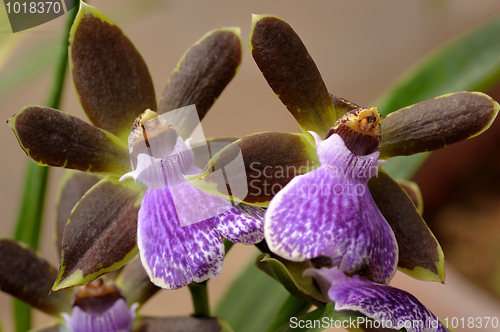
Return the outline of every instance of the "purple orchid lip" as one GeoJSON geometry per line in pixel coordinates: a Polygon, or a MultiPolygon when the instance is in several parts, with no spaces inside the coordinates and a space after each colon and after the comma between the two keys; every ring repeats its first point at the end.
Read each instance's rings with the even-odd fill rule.
{"type": "Polygon", "coordinates": [[[65,313],[61,314],[63,317],[67,326],[71,332],[106,332],[110,331],[123,332],[127,332],[131,330],[136,314],[135,312],[139,305],[138,303],[133,304],[130,308],[128,308],[124,299],[119,299],[106,311],[100,314],[91,314],[86,312],[77,306],[74,307],[71,316],[65,313]]]}
{"type": "Polygon", "coordinates": [[[372,324],[372,326],[399,330],[403,328],[410,332],[442,332],[447,331],[439,319],[411,294],[407,292],[390,286],[377,284],[358,275],[349,277],[335,268],[306,269],[303,274],[314,279],[325,296],[335,303],[335,311],[349,310],[359,312],[375,321],[363,321],[372,324]]]}
{"type": "MultiPolygon", "coordinates": [[[[124,175],[120,180],[132,178],[147,187],[139,212],[137,240],[141,261],[152,282],[161,288],[176,289],[193,282],[201,282],[216,276],[221,272],[224,253],[223,237],[231,241],[252,244],[259,242],[263,239],[263,214],[258,211],[236,206],[229,200],[209,194],[195,187],[185,177],[203,171],[195,165],[195,155],[190,145],[177,135],[177,129],[169,121],[178,118],[168,113],[159,116],[148,110],[134,125],[129,140],[132,158],[136,157],[137,161],[132,160],[132,164],[137,166],[134,170],[124,175]]],[[[221,172],[221,179],[225,185],[231,185],[226,174],[221,172]]],[[[244,165],[240,154],[240,167],[244,172],[244,165]]]]}
{"type": "MultiPolygon", "coordinates": [[[[232,176],[236,173],[245,173],[244,163],[241,153],[237,154],[232,162],[223,170],[218,171],[213,178],[216,184],[228,187],[226,194],[230,193],[234,200],[231,201],[208,194],[194,187],[194,183],[185,178],[203,171],[195,165],[195,157],[194,152],[189,143],[190,139],[185,141],[177,135],[177,128],[169,122],[182,119],[182,123],[188,122],[191,126],[199,120],[195,104],[157,116],[155,112],[148,110],[135,121],[129,140],[129,146],[132,163],[135,167],[133,171],[122,176],[120,180],[132,178],[150,189],[164,189],[169,188],[181,226],[189,225],[209,219],[233,208],[233,206],[239,204],[237,200],[245,197],[247,193],[247,186],[238,184],[242,176],[232,176]],[[185,111],[188,115],[179,116],[185,111]],[[238,188],[245,189],[244,193],[238,188]]],[[[198,134],[202,139],[195,151],[211,157],[209,144],[203,139],[203,133],[200,127],[198,134]]]]}
{"type": "Polygon", "coordinates": [[[394,233],[376,206],[367,187],[368,180],[376,175],[379,165],[377,152],[362,156],[356,156],[348,149],[339,135],[335,134],[322,141],[316,133],[310,132],[315,139],[321,167],[304,175],[297,176],[274,197],[266,212],[264,226],[265,237],[271,251],[290,261],[301,261],[322,256],[330,257],[333,265],[349,275],[359,274],[380,283],[387,284],[395,274],[398,260],[398,249],[394,233]]]}
{"type": "Polygon", "coordinates": [[[71,315],[64,313],[61,314],[71,332],[108,332],[106,331],[126,332],[131,330],[139,303],[134,303],[129,309],[119,290],[111,280],[97,279],[83,287],[79,288],[75,294],[75,298],[71,315]]]}

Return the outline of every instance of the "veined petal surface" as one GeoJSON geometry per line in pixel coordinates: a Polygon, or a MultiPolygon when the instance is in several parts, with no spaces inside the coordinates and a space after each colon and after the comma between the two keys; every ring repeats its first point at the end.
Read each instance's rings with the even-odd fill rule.
{"type": "Polygon", "coordinates": [[[265,216],[265,237],[271,251],[287,259],[294,261],[301,261],[326,255],[332,259],[332,264],[349,275],[360,274],[380,283],[388,283],[395,274],[398,257],[397,243],[394,234],[372,199],[366,183],[377,168],[378,151],[366,156],[354,156],[347,148],[340,137],[335,134],[323,142],[317,137],[318,154],[322,167],[295,178],[272,199],[265,216]]]}
{"type": "Polygon", "coordinates": [[[153,283],[160,287],[167,289],[178,289],[192,282],[200,282],[218,275],[221,271],[224,252],[224,244],[218,232],[208,220],[181,227],[170,190],[171,189],[148,189],[145,195],[139,213],[138,236],[138,244],[141,261],[153,283]]]}
{"type": "Polygon", "coordinates": [[[335,310],[340,311],[349,310],[359,312],[379,322],[384,326],[389,328],[398,329],[404,328],[409,332],[443,332],[447,330],[432,312],[429,311],[421,302],[408,292],[385,285],[376,284],[359,276],[348,277],[336,268],[323,268],[319,269],[309,269],[304,272],[305,275],[314,277],[322,289],[328,293],[329,299],[335,303],[335,310]]]}

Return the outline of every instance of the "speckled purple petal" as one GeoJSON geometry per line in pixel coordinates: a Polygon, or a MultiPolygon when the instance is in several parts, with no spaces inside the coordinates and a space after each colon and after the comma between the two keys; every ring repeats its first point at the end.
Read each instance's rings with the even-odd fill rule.
{"type": "Polygon", "coordinates": [[[124,299],[118,299],[110,308],[100,315],[87,313],[78,306],[74,306],[71,316],[65,313],[61,314],[65,321],[66,325],[71,332],[129,332],[131,329],[136,315],[135,312],[139,304],[134,304],[129,310],[124,299]]]}
{"type": "Polygon", "coordinates": [[[224,252],[223,242],[219,234],[208,219],[182,228],[179,222],[170,189],[147,189],[139,212],[138,237],[138,244],[141,261],[152,282],[160,287],[168,289],[178,289],[192,282],[200,282],[216,276],[221,272],[224,252]]]}
{"type": "Polygon", "coordinates": [[[303,273],[316,279],[320,285],[326,282],[331,284],[328,293],[328,298],[335,303],[335,311],[350,310],[360,312],[366,316],[382,323],[387,327],[392,327],[396,329],[404,328],[409,332],[424,332],[447,331],[445,327],[439,321],[421,302],[408,292],[388,286],[373,283],[359,276],[348,277],[336,268],[329,269],[323,268],[319,269],[308,269],[303,273]]]}
{"type": "Polygon", "coordinates": [[[263,227],[264,209],[243,204],[240,204],[235,207],[217,216],[212,222],[221,236],[234,243],[242,243],[248,245],[250,245],[261,242],[264,238],[263,227]]]}
{"type": "Polygon", "coordinates": [[[304,175],[297,176],[272,199],[265,216],[265,237],[271,251],[289,260],[300,261],[325,255],[331,257],[333,264],[349,275],[360,274],[380,283],[389,283],[396,271],[398,256],[398,249],[394,234],[375,204],[367,187],[366,183],[377,168],[378,153],[360,157],[354,155],[347,149],[338,135],[332,135],[327,141],[317,142],[318,152],[322,166],[304,175]]]}

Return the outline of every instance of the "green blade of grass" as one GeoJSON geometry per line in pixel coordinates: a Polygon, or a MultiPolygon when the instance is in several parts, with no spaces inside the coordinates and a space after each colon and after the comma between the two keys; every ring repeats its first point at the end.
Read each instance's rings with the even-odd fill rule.
{"type": "MultiPolygon", "coordinates": [[[[433,97],[453,92],[464,91],[479,91],[486,92],[500,80],[500,38],[500,17],[497,17],[463,36],[457,38],[433,53],[416,66],[397,83],[372,104],[378,107],[384,116],[399,109],[433,97]]],[[[391,158],[383,167],[395,178],[410,178],[429,154],[418,154],[413,156],[391,158]]]]}
{"type": "MultiPolygon", "coordinates": [[[[15,240],[22,242],[34,249],[38,248],[39,237],[42,223],[43,209],[45,201],[45,196],[49,172],[49,168],[40,166],[30,161],[28,167],[23,193],[14,236],[15,240]]],[[[68,37],[70,28],[79,8],[75,8],[67,14],[67,26],[63,40],[58,51],[58,61],[54,81],[49,94],[47,106],[53,108],[59,108],[62,96],[68,58],[67,50],[68,46],[68,37]]],[[[23,332],[31,329],[31,308],[26,304],[18,300],[14,300],[14,317],[16,332],[23,332]]]]}
{"type": "Polygon", "coordinates": [[[283,286],[257,268],[254,264],[255,259],[252,259],[251,263],[226,291],[226,292],[216,309],[215,315],[222,318],[229,323],[235,331],[242,332],[265,331],[270,324],[274,321],[283,304],[287,299],[289,294],[283,286]]]}

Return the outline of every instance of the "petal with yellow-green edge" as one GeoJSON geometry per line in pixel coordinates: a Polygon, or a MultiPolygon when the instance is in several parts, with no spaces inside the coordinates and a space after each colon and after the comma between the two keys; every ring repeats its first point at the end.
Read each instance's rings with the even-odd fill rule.
{"type": "Polygon", "coordinates": [[[57,315],[61,312],[71,312],[71,301],[73,293],[71,290],[63,290],[59,292],[50,292],[53,282],[57,276],[57,270],[53,267],[35,251],[23,244],[7,239],[0,239],[0,289],[9,294],[50,315],[57,315]]]}
{"type": "Polygon", "coordinates": [[[140,188],[132,181],[126,181],[120,182],[117,178],[109,176],[100,181],[87,192],[78,203],[73,210],[64,229],[62,244],[63,248],[59,275],[53,287],[54,290],[85,284],[103,274],[117,269],[132,259],[138,252],[136,243],[137,225],[137,218],[140,205],[144,192],[144,188],[140,188]]]}
{"type": "Polygon", "coordinates": [[[28,156],[39,165],[67,168],[97,173],[122,175],[130,170],[127,144],[112,134],[65,113],[51,108],[35,106],[27,106],[10,118],[7,122],[16,135],[20,145],[28,156]]]}
{"type": "Polygon", "coordinates": [[[187,177],[192,185],[212,194],[224,197],[228,193],[227,184],[219,174],[221,170],[231,175],[231,192],[247,193],[246,197],[231,197],[232,199],[253,205],[266,206],[275,194],[285,186],[294,176],[306,173],[320,166],[315,148],[309,142],[305,134],[264,132],[247,136],[227,146],[214,156],[202,173],[187,177]],[[232,162],[240,153],[243,159],[245,172],[241,172],[240,165],[232,162]]]}
{"type": "Polygon", "coordinates": [[[124,267],[115,281],[118,288],[119,288],[129,307],[138,302],[141,305],[154,295],[160,288],[155,285],[151,282],[149,277],[142,265],[138,255],[124,267]]]}
{"type": "Polygon", "coordinates": [[[90,173],[85,173],[77,171],[68,170],[65,174],[61,182],[57,202],[56,227],[55,238],[59,254],[62,250],[62,239],[63,231],[72,210],[85,193],[100,180],[102,176],[90,173]]]}
{"type": "Polygon", "coordinates": [[[418,185],[418,184],[412,181],[398,179],[397,182],[403,189],[410,198],[420,214],[421,215],[423,215],[424,205],[422,194],[418,185]]]}
{"type": "MultiPolygon", "coordinates": [[[[163,93],[159,106],[158,113],[161,114],[193,104],[195,104],[200,121],[202,119],[219,96],[238,71],[242,57],[242,46],[239,28],[220,28],[208,33],[192,46],[188,50],[183,56],[172,74],[163,93]]],[[[175,118],[169,120],[179,131],[181,137],[187,139],[198,124],[198,120],[184,115],[183,112],[177,112],[175,118]]]]}
{"type": "Polygon", "coordinates": [[[312,268],[310,261],[298,262],[293,262],[285,260],[276,256],[272,256],[269,254],[265,253],[258,256],[255,263],[257,267],[281,283],[293,295],[306,301],[318,306],[322,306],[329,301],[325,299],[314,284],[312,278],[303,275],[304,271],[309,268],[312,268]]]}
{"type": "Polygon", "coordinates": [[[429,99],[401,109],[388,115],[382,122],[382,131],[380,153],[381,159],[396,156],[406,156],[425,151],[432,151],[446,146],[478,135],[488,129],[495,118],[500,108],[499,104],[487,95],[479,92],[458,92],[429,99]]]}
{"type": "Polygon", "coordinates": [[[216,138],[209,138],[202,140],[190,140],[189,143],[190,146],[193,151],[195,159],[195,165],[200,168],[203,169],[214,155],[215,155],[221,150],[228,145],[240,139],[240,137],[218,137],[216,138]]]}
{"type": "Polygon", "coordinates": [[[292,114],[304,132],[315,131],[324,139],[332,125],[341,114],[336,114],[334,105],[321,76],[312,58],[300,38],[290,25],[278,17],[266,15],[253,15],[250,43],[251,52],[254,59],[268,83],[275,93],[292,114]]]}
{"type": "Polygon", "coordinates": [[[371,178],[368,184],[371,194],[376,204],[391,227],[396,237],[399,249],[399,254],[398,269],[407,274],[417,279],[433,281],[444,282],[445,275],[444,266],[444,256],[441,247],[431,231],[425,223],[411,199],[398,183],[394,180],[383,170],[379,170],[378,176],[371,178]]]}
{"type": "Polygon", "coordinates": [[[156,110],[156,101],[153,83],[146,65],[143,59],[130,40],[117,25],[97,9],[85,4],[82,0],[80,8],[70,33],[70,45],[69,49],[70,67],[77,94],[85,112],[92,123],[101,128],[107,130],[120,137],[126,141],[130,128],[136,117],[147,109],[156,110]]]}

